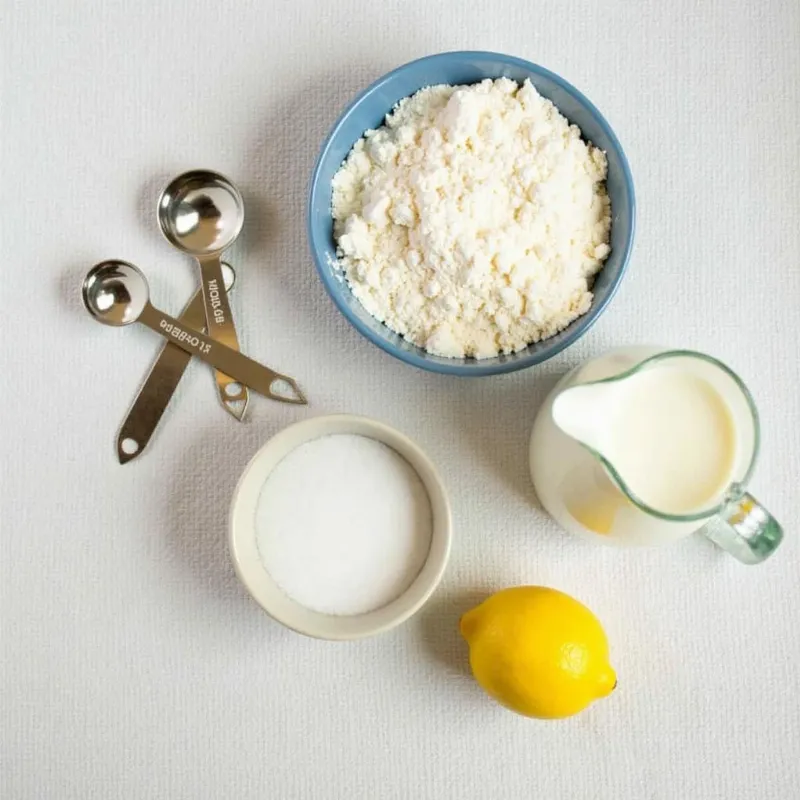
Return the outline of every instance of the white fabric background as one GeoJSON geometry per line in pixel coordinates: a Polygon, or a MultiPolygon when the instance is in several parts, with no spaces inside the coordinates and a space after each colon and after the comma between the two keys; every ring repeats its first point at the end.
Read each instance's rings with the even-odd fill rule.
{"type": "Polygon", "coordinates": [[[120,798],[360,798],[786,800],[800,796],[800,612],[797,528],[800,511],[800,363],[797,358],[800,236],[800,7],[796,1],[582,0],[314,2],[307,0],[40,3],[2,0],[2,167],[2,627],[0,643],[0,796],[5,800],[120,798]],[[388,69],[423,54],[458,48],[497,49],[534,60],[565,76],[597,103],[616,130],[632,163],[639,203],[637,243],[631,270],[612,306],[588,336],[553,363],[505,378],[463,381],[417,372],[370,348],[339,316],[315,276],[304,233],[305,186],[321,140],[348,98],[388,69]],[[525,457],[530,426],[544,393],[568,367],[613,345],[651,341],[702,349],[728,361],[751,384],[763,416],[763,452],[753,488],[788,528],[781,553],[761,568],[743,568],[697,537],[665,550],[621,552],[584,544],[561,534],[534,506],[525,457]],[[355,645],[314,642],[288,632],[262,614],[234,579],[225,544],[227,503],[240,470],[264,439],[294,420],[335,410],[373,415],[411,434],[437,461],[451,493],[457,530],[451,565],[441,588],[420,615],[397,632],[355,645]],[[244,350],[300,380],[313,404],[300,411],[253,397],[249,424],[239,426],[219,409],[207,369],[193,365],[147,454],[124,469],[115,463],[113,436],[159,343],[144,328],[104,329],[83,313],[78,292],[83,271],[103,257],[124,257],[144,267],[158,305],[177,312],[196,285],[193,265],[162,242],[153,219],[156,194],[167,178],[195,165],[216,168],[238,181],[247,199],[248,223],[232,259],[240,278],[234,304],[244,350]],[[490,590],[526,582],[549,584],[575,594],[593,608],[607,627],[621,684],[613,696],[577,718],[556,724],[524,720],[491,704],[466,674],[466,650],[455,629],[459,614],[490,590]]]}

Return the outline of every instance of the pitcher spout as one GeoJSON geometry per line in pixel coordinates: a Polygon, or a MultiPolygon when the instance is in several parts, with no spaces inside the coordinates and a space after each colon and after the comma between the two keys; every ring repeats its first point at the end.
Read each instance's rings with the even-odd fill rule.
{"type": "Polygon", "coordinates": [[[598,454],[602,454],[604,432],[607,428],[617,392],[617,381],[612,380],[600,383],[577,385],[563,391],[555,400],[552,407],[552,417],[557,427],[566,435],[598,454]]]}

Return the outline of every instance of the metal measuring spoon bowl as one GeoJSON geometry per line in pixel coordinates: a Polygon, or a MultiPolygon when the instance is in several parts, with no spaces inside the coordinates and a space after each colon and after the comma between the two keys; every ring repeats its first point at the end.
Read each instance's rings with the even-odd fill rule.
{"type": "Polygon", "coordinates": [[[227,178],[215,172],[207,170],[192,170],[179,176],[169,183],[159,198],[157,215],[162,234],[177,248],[196,257],[210,256],[221,252],[233,244],[241,232],[244,222],[244,204],[240,192],[227,178]]]}
{"type": "Polygon", "coordinates": [[[149,289],[146,279],[139,269],[130,263],[119,261],[105,261],[94,266],[89,272],[84,280],[82,288],[83,303],[91,315],[104,324],[117,327],[131,324],[139,318],[149,302],[149,289]]]}
{"type": "MultiPolygon", "coordinates": [[[[158,222],[164,236],[176,248],[194,257],[200,266],[201,286],[209,336],[233,349],[240,349],[227,294],[221,289],[223,281],[220,266],[220,254],[234,242],[241,232],[244,221],[244,203],[240,193],[230,180],[211,170],[192,170],[179,176],[169,183],[160,196],[157,207],[158,222]]],[[[247,388],[227,375],[217,371],[216,378],[218,396],[224,408],[238,420],[242,419],[247,408],[248,396],[247,388]]]]}

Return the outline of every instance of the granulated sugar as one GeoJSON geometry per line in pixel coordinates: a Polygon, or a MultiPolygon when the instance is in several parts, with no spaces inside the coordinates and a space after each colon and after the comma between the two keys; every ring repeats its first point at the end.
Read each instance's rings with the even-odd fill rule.
{"type": "Polygon", "coordinates": [[[288,596],[310,609],[334,615],[356,615],[380,608],[401,595],[418,575],[429,553],[432,531],[432,515],[429,497],[417,473],[397,452],[382,443],[357,435],[330,435],[302,444],[276,466],[262,489],[255,514],[259,553],[267,571],[288,596]]]}

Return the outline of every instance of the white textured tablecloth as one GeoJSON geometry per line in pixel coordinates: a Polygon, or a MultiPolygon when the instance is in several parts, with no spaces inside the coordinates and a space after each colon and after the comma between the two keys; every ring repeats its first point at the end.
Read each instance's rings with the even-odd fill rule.
{"type": "Polygon", "coordinates": [[[180,0],[168,2],[3,2],[0,10],[2,165],[2,561],[0,655],[0,799],[13,800],[144,798],[413,799],[791,800],[800,797],[800,580],[797,527],[800,516],[800,167],[800,6],[797,2],[570,0],[315,2],[180,0]],[[640,208],[633,266],[610,310],[579,344],[543,367],[499,379],[461,381],[418,372],[373,349],[345,323],[323,292],[308,254],[303,220],[306,185],[320,142],[348,98],[390,68],[424,54],[459,48],[496,49],[541,63],[576,84],[604,111],[630,156],[640,208]],[[545,392],[570,365],[613,345],[653,341],[705,350],[730,363],[752,387],[763,417],[763,450],[753,489],[786,525],[788,541],[775,558],[759,568],[744,568],[697,537],[667,549],[618,552],[563,536],[534,506],[525,453],[531,423],[545,392]],[[434,599],[413,621],[389,635],[350,645],[302,639],[267,618],[237,583],[226,550],[226,510],[238,473],[263,441],[293,420],[337,410],[372,415],[409,433],[438,462],[452,497],[456,536],[450,567],[434,599]],[[87,266],[108,256],[129,259],[147,271],[156,303],[175,313],[196,285],[194,267],[161,240],[153,218],[157,193],[169,176],[198,165],[228,173],[244,191],[249,221],[232,259],[240,275],[234,303],[244,350],[300,380],[313,404],[302,411],[253,398],[249,424],[239,426],[219,409],[207,369],[192,365],[147,454],[124,469],[115,463],[114,434],[159,344],[144,328],[103,329],[83,312],[78,288],[87,266]],[[456,618],[491,589],[527,582],[554,585],[584,600],[607,626],[620,683],[615,695],[568,722],[542,723],[517,717],[490,703],[468,676],[456,618]]]}

